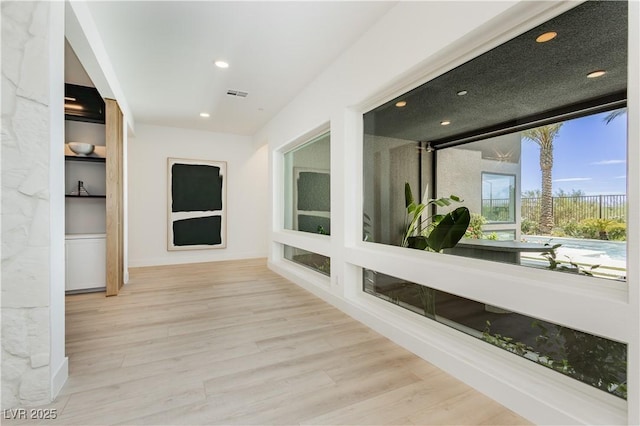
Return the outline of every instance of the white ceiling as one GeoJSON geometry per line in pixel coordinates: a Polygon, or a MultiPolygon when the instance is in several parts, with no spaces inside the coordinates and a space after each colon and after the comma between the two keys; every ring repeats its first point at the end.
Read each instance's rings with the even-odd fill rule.
{"type": "Polygon", "coordinates": [[[146,1],[93,1],[87,3],[136,122],[248,135],[252,135],[277,113],[375,22],[393,7],[397,2],[377,1],[348,2],[336,1],[284,2],[146,1]],[[228,88],[248,92],[247,98],[232,97],[226,94],[228,88]],[[219,58],[231,64],[228,69],[217,68],[213,62],[219,58]],[[207,119],[199,117],[201,111],[212,115],[207,119]]]}

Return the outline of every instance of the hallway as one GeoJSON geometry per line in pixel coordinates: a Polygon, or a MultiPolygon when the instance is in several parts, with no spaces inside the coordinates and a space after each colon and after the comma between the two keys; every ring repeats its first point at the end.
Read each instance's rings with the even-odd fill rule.
{"type": "Polygon", "coordinates": [[[267,269],[264,259],[132,269],[130,282],[117,297],[105,298],[102,293],[67,296],[66,308],[67,328],[66,350],[70,360],[70,376],[58,399],[48,407],[57,409],[57,420],[42,421],[47,424],[432,424],[530,424],[520,417],[373,331],[302,289],[267,269]]]}

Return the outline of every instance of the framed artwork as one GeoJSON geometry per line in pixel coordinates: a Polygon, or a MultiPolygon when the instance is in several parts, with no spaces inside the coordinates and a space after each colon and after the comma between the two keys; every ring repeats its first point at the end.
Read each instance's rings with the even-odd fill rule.
{"type": "Polygon", "coordinates": [[[168,158],[168,238],[167,247],[168,251],[177,250],[187,250],[221,248],[226,248],[226,162],[220,161],[196,160],[172,158],[168,158]]]}
{"type": "Polygon", "coordinates": [[[330,234],[330,172],[327,170],[294,167],[294,229],[305,232],[330,234]]]}

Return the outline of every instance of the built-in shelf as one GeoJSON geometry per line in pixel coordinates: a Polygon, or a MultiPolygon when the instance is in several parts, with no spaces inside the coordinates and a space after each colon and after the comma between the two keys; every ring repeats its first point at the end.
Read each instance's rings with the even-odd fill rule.
{"type": "Polygon", "coordinates": [[[107,160],[103,157],[79,156],[75,156],[65,155],[65,160],[71,161],[92,162],[104,162],[107,160]]]}
{"type": "Polygon", "coordinates": [[[92,123],[99,124],[105,124],[105,120],[103,119],[88,118],[84,117],[80,117],[68,114],[65,114],[65,120],[75,121],[92,123]]]}
{"type": "Polygon", "coordinates": [[[68,198],[106,198],[106,195],[77,195],[65,194],[65,197],[68,198]]]}

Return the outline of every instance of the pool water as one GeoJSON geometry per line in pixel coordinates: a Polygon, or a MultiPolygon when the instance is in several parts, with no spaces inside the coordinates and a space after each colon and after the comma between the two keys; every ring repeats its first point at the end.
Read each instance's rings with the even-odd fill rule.
{"type": "Polygon", "coordinates": [[[604,240],[582,239],[558,237],[532,236],[530,235],[522,235],[523,241],[554,245],[555,244],[562,244],[562,247],[566,248],[588,250],[592,250],[598,252],[605,252],[599,256],[604,257],[614,260],[626,261],[627,245],[625,241],[610,241],[604,240]]]}

